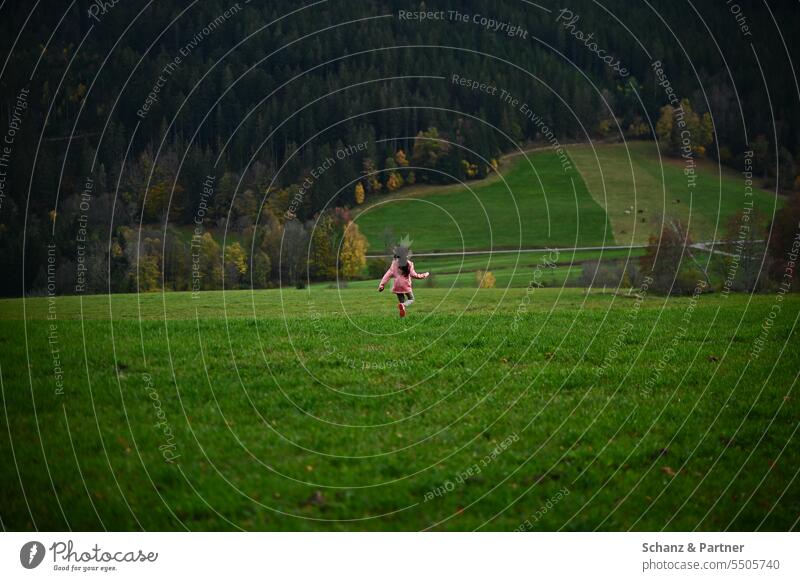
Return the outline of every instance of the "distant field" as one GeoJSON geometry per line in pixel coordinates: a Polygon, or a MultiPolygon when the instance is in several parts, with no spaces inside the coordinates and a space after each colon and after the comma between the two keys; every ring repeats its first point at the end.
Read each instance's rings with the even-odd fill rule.
{"type": "MultiPolygon", "coordinates": [[[[517,268],[505,267],[496,268],[492,266],[490,271],[495,276],[497,288],[524,288],[534,283],[549,287],[572,286],[578,286],[577,280],[583,268],[580,264],[570,266],[560,266],[544,268],[536,270],[534,266],[517,268]]],[[[418,289],[429,288],[432,283],[437,288],[441,287],[452,288],[477,288],[476,270],[485,270],[481,268],[468,269],[465,265],[463,269],[456,269],[452,271],[436,271],[434,275],[434,283],[418,281],[413,288],[418,289]]],[[[347,287],[356,289],[365,288],[374,289],[377,285],[377,281],[369,280],[347,282],[347,287]]],[[[330,287],[335,283],[317,283],[321,287],[330,287]]]]}
{"type": "Polygon", "coordinates": [[[513,530],[550,502],[535,530],[715,530],[790,529],[800,513],[797,376],[799,363],[794,353],[800,296],[787,295],[758,357],[751,356],[776,297],[703,295],[697,300],[648,296],[637,310],[634,298],[566,289],[428,289],[420,286],[410,316],[398,320],[393,298],[370,289],[207,292],[194,299],[186,293],[31,299],[0,301],[0,388],[4,412],[0,417],[0,516],[5,529],[211,530],[216,529],[339,530],[513,530]],[[63,377],[63,393],[58,395],[54,375],[54,351],[63,377]],[[164,449],[178,458],[165,462],[164,449]]]}
{"type": "MultiPolygon", "coordinates": [[[[532,281],[547,286],[579,286],[578,280],[585,262],[591,260],[615,260],[625,262],[638,263],[638,258],[645,251],[641,248],[592,251],[554,250],[533,253],[527,252],[500,253],[456,256],[421,256],[414,258],[416,267],[420,272],[429,271],[434,274],[435,285],[439,287],[477,287],[475,271],[490,271],[496,276],[496,287],[510,287],[521,288],[531,285],[532,281]],[[548,260],[557,263],[556,267],[549,266],[548,260]]],[[[377,284],[377,280],[370,279],[363,281],[348,282],[348,288],[374,288],[377,284]]],[[[419,281],[415,284],[420,288],[428,287],[430,281],[419,281]]],[[[316,283],[321,287],[329,287],[332,283],[316,283]]],[[[389,261],[387,257],[385,261],[388,267],[389,261]]]]}
{"type": "MultiPolygon", "coordinates": [[[[581,274],[584,262],[591,260],[616,260],[624,262],[638,263],[638,258],[644,251],[640,248],[594,251],[554,250],[532,253],[502,253],[456,256],[421,256],[414,258],[416,267],[420,272],[427,271],[434,273],[434,281],[417,281],[416,288],[427,288],[432,284],[438,287],[473,288],[477,286],[476,271],[490,271],[495,275],[497,288],[511,287],[516,288],[527,287],[534,283],[546,286],[580,286],[578,279],[581,274]],[[555,262],[557,266],[552,266],[549,261],[555,262]]],[[[361,281],[351,281],[347,283],[348,288],[374,288],[377,284],[377,279],[368,279],[361,281]]],[[[329,287],[332,283],[315,283],[320,287],[329,287]]],[[[385,261],[388,267],[388,257],[385,261]]]]}
{"type": "Polygon", "coordinates": [[[469,189],[461,186],[443,187],[433,191],[426,189],[424,194],[405,197],[393,196],[367,207],[356,218],[358,225],[370,241],[373,253],[382,250],[385,229],[389,227],[399,236],[409,233],[414,241],[414,249],[419,252],[428,251],[545,247],[601,246],[614,241],[603,210],[588,192],[580,176],[574,169],[566,175],[557,156],[548,150],[529,155],[530,163],[521,157],[512,159],[504,173],[505,180],[493,180],[487,184],[479,182],[468,182],[469,189]]]}
{"type": "MultiPolygon", "coordinates": [[[[711,241],[725,238],[728,217],[743,209],[745,201],[744,177],[731,169],[718,166],[710,160],[697,160],[697,182],[690,195],[682,161],[667,157],[659,157],[656,143],[648,141],[632,141],[625,144],[606,144],[595,147],[571,147],[569,152],[591,194],[600,206],[607,210],[617,244],[646,243],[650,234],[659,231],[663,217],[680,219],[689,226],[695,240],[711,241]]],[[[772,216],[776,200],[774,192],[754,188],[753,204],[767,216],[772,216]]]]}

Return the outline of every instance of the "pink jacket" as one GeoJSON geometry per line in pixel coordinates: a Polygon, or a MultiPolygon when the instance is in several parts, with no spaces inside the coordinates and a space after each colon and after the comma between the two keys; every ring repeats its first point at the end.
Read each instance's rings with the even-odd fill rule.
{"type": "Polygon", "coordinates": [[[393,260],[389,268],[379,283],[381,288],[388,282],[389,278],[394,278],[392,293],[407,293],[411,292],[411,279],[426,279],[430,274],[427,272],[419,274],[415,271],[413,262],[409,260],[408,263],[410,276],[405,276],[401,270],[397,260],[393,260]]]}

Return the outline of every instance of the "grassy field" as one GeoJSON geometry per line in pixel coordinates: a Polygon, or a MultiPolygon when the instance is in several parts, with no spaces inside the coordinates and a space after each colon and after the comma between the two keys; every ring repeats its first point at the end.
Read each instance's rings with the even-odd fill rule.
{"type": "MultiPolygon", "coordinates": [[[[725,239],[728,218],[743,209],[746,200],[744,176],[728,168],[719,166],[707,159],[696,160],[697,179],[694,188],[687,187],[687,178],[684,174],[685,165],[682,160],[660,156],[656,144],[649,141],[633,141],[626,144],[606,144],[593,148],[583,146],[570,148],[569,153],[595,201],[606,210],[613,229],[614,240],[621,245],[646,243],[650,234],[659,231],[663,217],[680,219],[689,226],[694,239],[707,241],[725,239]]],[[[774,193],[755,187],[752,198],[753,206],[770,218],[773,214],[773,209],[781,203],[774,193]]]]}
{"type": "Polygon", "coordinates": [[[391,297],[370,289],[207,292],[197,298],[181,293],[0,301],[0,384],[4,412],[0,418],[0,518],[5,529],[84,529],[473,530],[533,530],[796,529],[800,512],[796,332],[800,297],[702,295],[696,299],[590,294],[571,289],[429,289],[419,286],[411,315],[400,321],[391,297]]]}
{"type": "MultiPolygon", "coordinates": [[[[534,282],[547,287],[578,286],[578,279],[582,271],[582,266],[577,264],[542,268],[538,270],[533,265],[519,268],[505,267],[496,268],[489,264],[496,281],[496,287],[523,288],[534,282]]],[[[418,282],[418,288],[444,287],[451,288],[477,288],[477,277],[476,270],[482,269],[467,270],[466,267],[462,269],[456,268],[452,271],[445,270],[436,270],[432,281],[418,282]]],[[[377,282],[373,280],[363,280],[359,281],[348,281],[347,288],[364,289],[373,289],[377,286],[377,282]]],[[[330,288],[335,287],[335,283],[319,283],[319,287],[330,288]]],[[[426,269],[431,267],[425,263],[426,269]]]]}
{"type": "Polygon", "coordinates": [[[414,241],[414,249],[419,252],[432,251],[512,248],[597,246],[613,244],[613,236],[603,210],[590,195],[580,176],[574,169],[565,173],[557,156],[548,150],[529,155],[530,162],[519,156],[508,162],[502,180],[492,180],[488,183],[468,182],[468,187],[456,186],[424,190],[421,194],[393,196],[370,205],[358,214],[356,220],[362,231],[370,241],[373,251],[382,249],[385,228],[390,227],[398,236],[409,233],[414,241]]]}
{"type": "MultiPolygon", "coordinates": [[[[384,231],[388,226],[398,235],[411,233],[416,251],[455,251],[481,249],[623,245],[645,244],[652,233],[659,232],[663,218],[678,218],[689,225],[695,240],[707,241],[724,238],[728,218],[744,208],[744,176],[728,168],[721,168],[709,160],[697,160],[697,185],[689,192],[682,160],[659,156],[655,142],[632,141],[626,144],[602,144],[592,147],[581,145],[568,148],[574,168],[565,173],[556,155],[550,151],[536,151],[528,154],[529,162],[520,156],[506,159],[502,169],[504,181],[493,177],[487,182],[468,182],[469,188],[458,186],[434,188],[422,187],[383,198],[363,210],[356,220],[370,241],[372,252],[380,252],[383,247],[384,231]]],[[[769,217],[781,202],[774,194],[756,187],[752,199],[755,207],[769,217]]]]}
{"type": "MultiPolygon", "coordinates": [[[[581,286],[577,280],[581,274],[584,261],[618,261],[622,263],[638,263],[638,258],[645,250],[641,248],[591,251],[565,250],[552,249],[539,252],[521,252],[499,253],[453,256],[421,256],[414,258],[416,269],[420,272],[429,271],[434,273],[433,282],[429,280],[417,284],[422,287],[442,287],[473,288],[477,286],[476,271],[490,271],[495,275],[497,288],[525,288],[533,282],[547,287],[564,286],[581,286]]],[[[375,288],[378,280],[370,278],[366,280],[348,282],[348,288],[375,288]]],[[[332,283],[317,283],[321,287],[330,287],[332,283]]],[[[388,267],[389,261],[386,257],[385,262],[388,267]]]]}
{"type": "Polygon", "coordinates": [[[611,249],[595,251],[563,250],[550,250],[545,252],[528,253],[499,254],[488,257],[484,256],[482,262],[478,262],[475,257],[466,257],[463,265],[456,266],[445,257],[423,257],[422,262],[416,261],[427,270],[435,272],[438,277],[437,284],[446,285],[448,278],[457,273],[456,286],[477,287],[475,270],[490,271],[495,275],[498,287],[527,287],[534,282],[548,287],[575,286],[587,286],[578,280],[582,272],[584,263],[601,261],[607,264],[614,262],[623,265],[638,265],[639,258],[645,251],[644,247],[630,249],[611,249]],[[558,265],[554,269],[549,265],[553,262],[558,265]]]}

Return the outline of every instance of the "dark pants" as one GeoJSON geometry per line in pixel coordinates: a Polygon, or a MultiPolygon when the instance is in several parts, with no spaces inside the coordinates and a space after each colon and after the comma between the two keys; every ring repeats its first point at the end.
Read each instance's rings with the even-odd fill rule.
{"type": "Polygon", "coordinates": [[[413,294],[411,293],[395,293],[397,297],[399,302],[401,303],[405,302],[405,297],[406,297],[410,300],[414,300],[413,294]]]}

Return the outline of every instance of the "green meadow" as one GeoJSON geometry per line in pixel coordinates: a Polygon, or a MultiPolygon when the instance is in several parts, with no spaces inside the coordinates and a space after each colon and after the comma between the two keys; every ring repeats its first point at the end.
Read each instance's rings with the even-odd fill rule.
{"type": "Polygon", "coordinates": [[[556,154],[549,151],[541,151],[527,157],[521,156],[508,159],[502,170],[502,179],[491,179],[487,185],[478,182],[433,189],[423,187],[420,192],[380,199],[357,213],[356,222],[370,241],[372,249],[382,249],[385,229],[390,228],[398,235],[408,233],[414,241],[414,249],[419,252],[452,251],[511,248],[603,246],[613,244],[613,236],[603,209],[590,194],[575,168],[565,172],[556,154]]]}
{"type": "Polygon", "coordinates": [[[785,530],[795,526],[800,509],[796,335],[800,297],[704,294],[694,299],[587,293],[579,289],[419,288],[409,316],[398,319],[392,295],[359,288],[249,291],[72,297],[0,300],[0,389],[3,405],[0,446],[0,516],[5,529],[140,530],[503,530],[785,530]],[[765,336],[763,322],[778,312],[765,336]]]}
{"type": "Polygon", "coordinates": [[[659,155],[655,143],[647,141],[633,141],[629,143],[569,146],[568,151],[572,166],[565,171],[556,154],[549,150],[533,151],[524,156],[507,157],[501,167],[502,178],[439,188],[421,187],[377,200],[361,211],[356,221],[370,241],[373,253],[383,249],[384,232],[388,227],[397,235],[409,233],[418,252],[558,247],[563,248],[646,244],[650,235],[659,232],[664,219],[679,219],[688,225],[695,241],[721,240],[726,237],[727,221],[751,200],[757,210],[769,218],[782,202],[773,193],[754,186],[752,198],[745,196],[745,183],[743,175],[705,159],[696,160],[696,184],[689,188],[683,161],[659,155]]]}
{"type": "MultiPolygon", "coordinates": [[[[355,217],[376,255],[382,253],[384,230],[413,237],[417,270],[434,272],[433,279],[415,283],[416,302],[405,319],[399,319],[393,294],[376,292],[377,279],[314,284],[302,289],[15,299],[0,301],[0,393],[3,405],[0,447],[0,521],[11,530],[610,530],[785,530],[795,527],[800,509],[796,335],[800,296],[704,294],[670,298],[627,290],[600,292],[577,288],[585,261],[638,261],[642,247],[583,249],[587,247],[642,244],[665,216],[688,221],[696,240],[720,237],[720,226],[742,206],[742,176],[700,163],[697,189],[687,198],[681,166],[660,158],[649,143],[570,148],[570,172],[547,150],[503,160],[501,174],[463,186],[417,186],[371,202],[355,217]],[[496,289],[476,289],[476,270],[490,270],[496,278],[496,289]],[[492,252],[520,248],[542,252],[492,252]]],[[[755,191],[754,204],[768,215],[775,203],[769,192],[755,191]]]]}
{"type": "Polygon", "coordinates": [[[569,153],[593,198],[606,211],[613,230],[615,243],[622,245],[645,244],[651,234],[659,232],[664,219],[679,219],[687,225],[695,241],[726,240],[728,219],[745,208],[745,202],[752,202],[754,208],[769,219],[782,202],[775,194],[753,185],[752,196],[745,196],[745,175],[706,159],[697,159],[694,168],[696,178],[692,186],[684,171],[688,167],[684,161],[660,155],[656,143],[649,141],[633,141],[620,144],[607,144],[595,147],[582,146],[570,147],[569,153]]]}
{"type": "MultiPolygon", "coordinates": [[[[580,286],[579,280],[585,261],[614,261],[620,264],[635,263],[644,252],[644,248],[590,250],[559,249],[551,248],[536,252],[490,252],[471,255],[447,256],[419,256],[414,258],[416,269],[420,272],[431,271],[434,279],[418,282],[416,286],[424,288],[440,287],[473,288],[477,286],[476,271],[490,271],[495,275],[497,287],[523,288],[531,285],[552,287],[571,286],[580,286]]],[[[347,282],[347,288],[375,288],[378,280],[369,279],[347,282]]],[[[316,283],[317,286],[326,288],[336,285],[331,283],[316,283]]],[[[384,259],[388,267],[388,258],[384,259]]]]}

